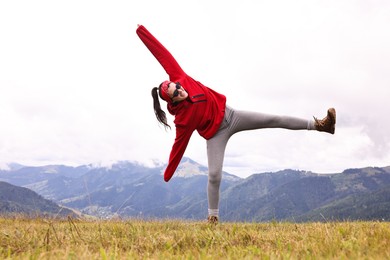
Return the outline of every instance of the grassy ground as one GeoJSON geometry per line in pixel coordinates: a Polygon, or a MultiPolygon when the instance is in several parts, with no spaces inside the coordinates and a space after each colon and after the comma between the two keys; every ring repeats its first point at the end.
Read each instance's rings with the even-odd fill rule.
{"type": "Polygon", "coordinates": [[[0,218],[0,259],[132,259],[136,258],[153,259],[390,259],[390,222],[346,222],[324,223],[306,223],[302,224],[273,222],[269,223],[221,223],[216,226],[211,226],[204,222],[179,221],[172,220],[160,221],[123,220],[111,221],[75,220],[70,218],[65,220],[26,219],[20,218],[0,218]]]}

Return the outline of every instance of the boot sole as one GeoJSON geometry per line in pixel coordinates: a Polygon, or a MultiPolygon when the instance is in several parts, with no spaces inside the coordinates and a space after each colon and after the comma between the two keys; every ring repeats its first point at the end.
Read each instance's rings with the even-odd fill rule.
{"type": "Polygon", "coordinates": [[[328,112],[328,114],[329,118],[333,121],[332,122],[331,134],[334,134],[335,132],[336,116],[336,110],[333,108],[329,108],[327,112],[328,112]]]}

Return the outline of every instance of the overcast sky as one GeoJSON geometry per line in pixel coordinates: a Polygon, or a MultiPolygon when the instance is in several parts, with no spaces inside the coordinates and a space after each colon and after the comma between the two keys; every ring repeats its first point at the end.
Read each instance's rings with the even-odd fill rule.
{"type": "MultiPolygon", "coordinates": [[[[108,165],[119,160],[137,161],[148,165],[167,162],[175,132],[165,130],[159,126],[153,112],[150,90],[168,77],[165,72],[135,34],[137,24],[142,24],[166,46],[189,75],[228,97],[226,102],[234,108],[306,118],[325,117],[327,108],[334,106],[337,111],[336,135],[307,131],[293,131],[278,129],[269,129],[239,133],[231,138],[226,151],[224,170],[242,177],[258,172],[273,171],[289,168],[324,173],[339,172],[347,168],[390,165],[390,1],[288,1],[229,0],[171,1],[146,0],[142,1],[15,1],[0,1],[0,165],[3,169],[11,162],[32,165],[60,164],[73,165],[89,164],[108,165]]],[[[184,155],[207,166],[206,141],[195,132],[184,155]]]]}

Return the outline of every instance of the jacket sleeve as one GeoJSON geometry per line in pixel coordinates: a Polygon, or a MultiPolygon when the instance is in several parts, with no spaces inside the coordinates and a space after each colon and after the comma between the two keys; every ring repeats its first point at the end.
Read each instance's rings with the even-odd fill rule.
{"type": "Polygon", "coordinates": [[[136,32],[139,37],[145,45],[163,67],[169,76],[171,81],[176,81],[183,77],[185,73],[177,62],[168,50],[143,26],[141,25],[137,28],[136,32]]]}
{"type": "Polygon", "coordinates": [[[164,173],[164,180],[167,182],[171,179],[179,164],[183,156],[193,132],[194,131],[189,131],[189,130],[182,126],[176,126],[176,137],[171,151],[169,160],[168,165],[164,173]]]}

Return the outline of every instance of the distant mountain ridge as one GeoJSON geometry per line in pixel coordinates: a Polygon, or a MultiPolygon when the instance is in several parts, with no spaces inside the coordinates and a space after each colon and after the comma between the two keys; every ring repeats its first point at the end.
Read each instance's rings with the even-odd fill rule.
{"type": "MultiPolygon", "coordinates": [[[[98,167],[86,166],[72,167],[60,165],[36,167],[19,166],[0,171],[0,180],[26,187],[59,204],[97,217],[108,218],[115,216],[124,217],[205,219],[207,212],[207,168],[188,158],[183,158],[172,180],[168,183],[164,182],[162,176],[165,166],[149,167],[127,161],[119,162],[109,167],[98,167]]],[[[311,172],[292,170],[254,174],[244,179],[228,173],[224,172],[221,186],[220,207],[221,219],[229,221],[265,221],[276,220],[299,221],[349,220],[366,219],[390,220],[390,167],[369,167],[360,169],[349,169],[337,174],[323,175],[311,172]]]]}

